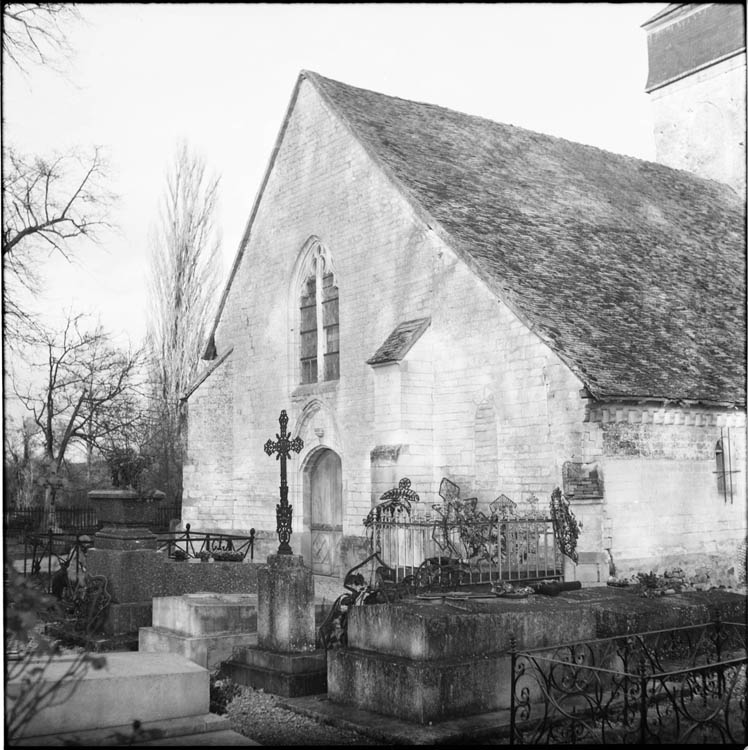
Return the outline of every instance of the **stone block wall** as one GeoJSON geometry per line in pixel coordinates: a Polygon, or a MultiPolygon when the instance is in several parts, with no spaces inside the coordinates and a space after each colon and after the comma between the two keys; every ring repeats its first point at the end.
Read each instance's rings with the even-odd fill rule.
{"type": "MultiPolygon", "coordinates": [[[[302,81],[234,275],[215,337],[218,356],[232,352],[189,398],[189,432],[183,520],[202,530],[246,531],[251,528],[274,549],[279,477],[278,462],[263,453],[263,444],[277,433],[280,409],[288,410],[290,433],[303,437],[304,449],[288,461],[289,502],[294,506],[294,550],[308,554],[310,505],[304,489],[304,470],[319,449],[330,448],[341,458],[343,506],[342,573],[360,561],[362,521],[381,494],[406,475],[425,504],[437,502],[442,476],[460,485],[463,498],[474,496],[487,503],[502,492],[519,504],[535,495],[544,509],[555,486],[562,486],[564,463],[598,463],[605,489],[605,501],[578,509],[587,517],[578,550],[595,556],[610,547],[615,565],[670,551],[709,555],[711,547],[745,534],[745,524],[733,523],[740,504],[708,512],[718,499],[698,489],[710,482],[708,447],[716,439],[714,429],[663,421],[660,432],[628,418],[620,408],[591,410],[580,394],[581,382],[552,350],[464,264],[363,149],[308,82],[302,81]],[[298,291],[294,282],[303,248],[316,236],[331,256],[339,291],[340,327],[340,380],[301,385],[298,364],[298,291]],[[399,323],[430,316],[430,326],[400,361],[375,369],[366,362],[399,323]],[[711,526],[697,525],[703,507],[711,526]],[[652,531],[662,529],[662,542],[656,541],[652,531]],[[697,457],[687,453],[695,440],[697,457]]],[[[735,457],[745,462],[745,438],[735,457]]],[[[744,475],[738,493],[744,506],[744,475]]]]}
{"type": "Polygon", "coordinates": [[[743,52],[737,55],[652,92],[651,96],[657,161],[675,168],[688,170],[701,176],[728,184],[743,196],[746,188],[745,115],[745,94],[746,56],[743,52]]]}
{"type": "Polygon", "coordinates": [[[235,496],[231,481],[234,457],[230,426],[233,419],[234,402],[231,384],[235,366],[230,354],[226,360],[208,376],[190,398],[187,407],[188,423],[187,460],[183,468],[184,488],[182,506],[182,524],[189,523],[195,531],[221,528],[227,531],[250,531],[236,522],[234,510],[235,496]]]}
{"type": "Polygon", "coordinates": [[[346,536],[362,536],[361,521],[381,494],[407,475],[424,502],[437,502],[440,479],[446,475],[461,485],[464,498],[476,492],[474,446],[478,408],[487,398],[494,405],[496,433],[494,452],[502,462],[497,485],[481,492],[486,501],[503,491],[517,501],[534,493],[546,501],[560,481],[563,462],[582,453],[582,432],[573,426],[584,414],[579,382],[556,356],[496,298],[421,219],[309,85],[303,82],[239,263],[216,334],[218,356],[233,346],[231,355],[190,398],[188,464],[185,474],[185,521],[222,530],[275,528],[275,506],[278,496],[278,463],[262,453],[263,442],[275,435],[280,408],[289,411],[289,430],[304,437],[304,450],[289,462],[289,499],[295,510],[294,539],[301,539],[310,514],[303,493],[302,470],[313,451],[328,446],[341,457],[343,477],[343,531],[346,536]],[[297,292],[291,288],[298,256],[311,235],[318,237],[330,253],[338,283],[340,312],[340,380],[300,386],[296,360],[297,292]],[[431,315],[432,325],[401,361],[377,371],[365,363],[400,322],[431,315]],[[373,468],[372,452],[383,445],[398,455],[381,477],[373,468]]]}
{"type": "Polygon", "coordinates": [[[601,433],[603,455],[602,462],[605,484],[604,527],[603,536],[608,538],[617,576],[627,577],[639,572],[664,572],[667,568],[680,567],[691,577],[708,574],[711,585],[735,585],[738,575],[738,547],[746,538],[745,414],[672,407],[664,408],[618,407],[594,410],[590,417],[596,421],[601,433]],[[726,444],[728,428],[732,470],[732,492],[725,493],[718,484],[715,448],[720,436],[726,444]]]}

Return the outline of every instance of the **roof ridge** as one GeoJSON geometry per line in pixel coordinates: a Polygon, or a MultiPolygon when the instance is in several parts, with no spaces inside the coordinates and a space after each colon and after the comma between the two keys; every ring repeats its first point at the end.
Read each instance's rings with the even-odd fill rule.
{"type": "MultiPolygon", "coordinates": [[[[603,147],[540,131],[512,123],[495,120],[485,116],[468,113],[460,110],[429,102],[405,98],[358,86],[324,76],[314,71],[302,70],[299,75],[316,83],[321,82],[323,87],[326,83],[400,102],[410,105],[414,105],[489,124],[499,128],[508,128],[516,130],[521,134],[536,136],[560,143],[568,144],[576,148],[580,147],[625,160],[629,160],[667,171],[675,172],[697,182],[714,184],[725,188],[739,200],[740,198],[730,186],[715,180],[703,177],[687,170],[669,166],[659,162],[632,155],[610,150],[603,147]]],[[[340,108],[332,101],[336,111],[340,112],[340,108]]]]}

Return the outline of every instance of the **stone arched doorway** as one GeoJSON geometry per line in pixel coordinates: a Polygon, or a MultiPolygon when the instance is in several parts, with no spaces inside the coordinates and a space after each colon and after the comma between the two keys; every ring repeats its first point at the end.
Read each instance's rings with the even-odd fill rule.
{"type": "Polygon", "coordinates": [[[309,458],[304,471],[304,504],[309,513],[309,524],[311,539],[310,563],[314,574],[335,576],[340,574],[340,548],[342,536],[342,481],[341,460],[337,453],[327,448],[321,448],[309,458]]]}

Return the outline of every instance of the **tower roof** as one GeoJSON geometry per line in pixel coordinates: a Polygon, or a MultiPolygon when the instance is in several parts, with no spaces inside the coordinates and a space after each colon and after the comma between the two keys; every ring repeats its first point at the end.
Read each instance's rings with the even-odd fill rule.
{"type": "Polygon", "coordinates": [[[649,70],[645,90],[649,92],[742,52],[746,49],[745,8],[742,3],[719,3],[715,4],[671,4],[642,25],[647,32],[649,70]]]}

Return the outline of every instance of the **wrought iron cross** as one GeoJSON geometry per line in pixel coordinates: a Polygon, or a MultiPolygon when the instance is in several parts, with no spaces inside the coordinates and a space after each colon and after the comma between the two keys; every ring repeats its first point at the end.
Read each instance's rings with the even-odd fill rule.
{"type": "Polygon", "coordinates": [[[286,431],[288,420],[286,411],[282,410],[279,417],[280,433],[276,435],[276,441],[268,440],[263,447],[267,455],[276,454],[276,460],[280,460],[280,503],[276,506],[277,532],[280,542],[277,554],[292,554],[292,550],[289,542],[292,531],[292,507],[288,503],[288,492],[286,462],[290,457],[290,450],[299,453],[303,447],[303,440],[299,437],[292,439],[286,431]]]}

